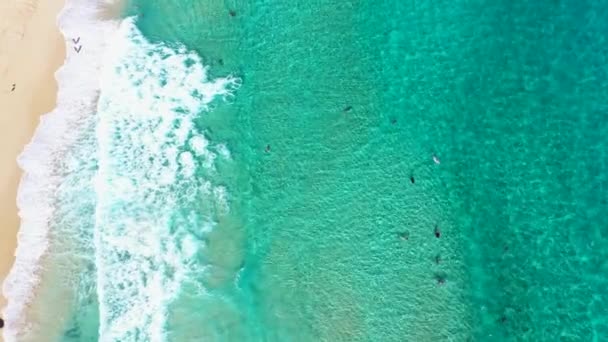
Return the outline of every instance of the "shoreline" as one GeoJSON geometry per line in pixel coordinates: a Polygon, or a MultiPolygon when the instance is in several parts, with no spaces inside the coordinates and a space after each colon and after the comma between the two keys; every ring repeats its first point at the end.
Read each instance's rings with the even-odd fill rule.
{"type": "MultiPolygon", "coordinates": [[[[2,315],[6,323],[2,331],[5,341],[53,339],[63,333],[78,297],[77,288],[67,284],[78,284],[77,269],[66,270],[70,265],[77,268],[71,255],[81,255],[79,249],[83,245],[76,241],[53,239],[59,236],[70,236],[75,223],[70,221],[68,212],[56,211],[55,203],[59,200],[75,202],[75,198],[60,197],[69,193],[76,194],[90,186],[90,174],[81,179],[68,162],[77,155],[91,146],[87,130],[93,127],[99,93],[98,81],[104,55],[119,22],[112,17],[120,14],[123,2],[110,0],[99,0],[85,3],[75,0],[53,0],[57,2],[43,6],[29,6],[35,9],[29,20],[38,25],[38,30],[31,29],[22,36],[30,35],[29,50],[15,48],[18,44],[12,43],[13,50],[39,57],[31,59],[48,68],[39,70],[26,63],[28,59],[15,57],[31,76],[47,75],[49,82],[36,77],[31,84],[52,85],[52,92],[46,92],[52,100],[48,105],[32,114],[30,127],[10,159],[19,177],[16,196],[8,199],[18,207],[20,220],[18,234],[12,233],[13,244],[7,248],[12,266],[7,274],[3,274],[2,292],[9,300],[2,303],[2,315]],[[58,280],[56,275],[65,276],[66,272],[76,277],[58,280]],[[48,308],[57,306],[65,312],[54,311],[49,315],[48,308]],[[51,41],[49,31],[53,31],[55,41],[51,41]],[[54,58],[47,57],[57,50],[54,58]],[[38,13],[42,18],[33,17],[38,13]],[[63,253],[67,248],[71,253],[63,253]]],[[[36,93],[27,93],[24,103],[43,104],[36,93]]],[[[29,106],[33,110],[41,106],[29,106]]]]}
{"type": "MultiPolygon", "coordinates": [[[[65,61],[65,42],[57,24],[57,16],[65,4],[65,0],[39,1],[33,6],[15,1],[9,1],[2,5],[0,13],[0,50],[0,121],[0,133],[4,138],[0,150],[0,174],[2,195],[0,201],[0,282],[4,282],[14,262],[20,220],[16,203],[17,191],[22,174],[17,162],[17,157],[32,137],[42,115],[51,111],[56,105],[58,87],[54,74],[65,61]]],[[[8,301],[0,294],[0,308],[4,308],[8,301]]]]}

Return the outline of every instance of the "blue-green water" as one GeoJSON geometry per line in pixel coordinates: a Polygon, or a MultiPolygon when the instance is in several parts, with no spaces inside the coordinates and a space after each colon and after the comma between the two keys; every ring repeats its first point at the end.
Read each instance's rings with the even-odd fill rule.
{"type": "Polygon", "coordinates": [[[146,39],[126,30],[134,45],[118,51],[101,92],[97,136],[99,148],[95,240],[96,267],[89,269],[98,291],[75,315],[63,340],[85,340],[97,328],[102,340],[149,341],[602,341],[608,339],[608,146],[608,5],[600,1],[401,1],[257,0],[157,1],[130,1],[126,12],[146,39]],[[227,93],[208,86],[226,81],[227,93]]]}
{"type": "Polygon", "coordinates": [[[608,7],[599,2],[425,1],[290,2],[277,0],[249,2],[182,2],[170,6],[147,1],[138,25],[151,40],[179,40],[206,58],[216,74],[235,73],[244,80],[232,106],[224,106],[200,122],[234,151],[235,165],[229,183],[234,217],[224,231],[218,227],[217,263],[229,279],[236,268],[229,252],[234,249],[243,266],[235,286],[221,294],[231,301],[212,319],[201,304],[202,324],[216,340],[455,340],[599,341],[606,337],[606,217],[606,145],[608,141],[606,86],[606,23],[608,7]],[[442,230],[440,240],[432,234],[435,224],[442,230]],[[443,161],[438,166],[431,162],[433,153],[443,161]],[[437,277],[446,277],[445,286],[437,286],[437,277]],[[223,321],[223,310],[231,312],[229,320],[223,321]],[[399,238],[402,232],[410,234],[407,242],[399,238]]]}

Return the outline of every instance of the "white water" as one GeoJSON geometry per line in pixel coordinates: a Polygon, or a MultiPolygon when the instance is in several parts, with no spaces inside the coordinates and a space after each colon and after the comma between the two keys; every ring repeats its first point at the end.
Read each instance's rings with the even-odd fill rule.
{"type": "MultiPolygon", "coordinates": [[[[75,217],[62,218],[58,216],[57,205],[67,199],[58,197],[72,189],[85,192],[91,185],[90,180],[77,178],[79,171],[86,173],[91,170],[81,170],[82,166],[78,158],[90,153],[89,158],[95,158],[95,147],[86,135],[94,122],[95,109],[99,91],[99,77],[103,52],[108,47],[108,40],[116,30],[118,21],[99,21],[96,17],[100,3],[93,0],[67,0],[65,7],[58,17],[58,25],[66,41],[66,59],[64,65],[54,74],[58,84],[57,106],[53,111],[41,117],[41,121],[31,141],[18,158],[18,162],[24,173],[19,186],[17,202],[21,219],[15,263],[3,285],[3,292],[9,303],[2,313],[6,323],[2,335],[7,342],[53,340],[58,337],[68,316],[69,304],[75,300],[75,293],[68,288],[78,282],[78,272],[72,267],[79,262],[69,256],[79,251],[60,249],[71,247],[70,243],[58,241],[64,232],[76,232],[80,227],[75,217]],[[53,250],[57,250],[66,255],[56,255],[54,260],[61,260],[62,265],[54,267],[63,270],[62,275],[52,274],[46,262],[53,258],[48,253],[53,250]],[[40,304],[40,291],[59,297],[45,299],[56,306],[46,310],[53,315],[44,315],[44,305],[40,304]],[[41,290],[51,285],[41,283],[42,279],[61,281],[62,290],[41,290]],[[76,53],[72,39],[80,37],[81,52],[76,53]]],[[[62,236],[68,240],[72,236],[62,236]]]]}
{"type": "Polygon", "coordinates": [[[211,80],[201,58],[182,47],[171,47],[147,42],[135,26],[133,19],[126,19],[122,24],[106,57],[101,82],[102,90],[98,108],[97,139],[99,146],[99,170],[95,180],[97,199],[95,227],[95,246],[100,319],[99,340],[104,341],[166,341],[166,320],[168,307],[179,293],[182,285],[190,279],[199,277],[206,269],[199,256],[205,244],[196,237],[209,232],[214,226],[214,216],[224,214],[229,210],[226,189],[213,184],[204,176],[215,173],[215,158],[230,158],[227,146],[210,142],[195,124],[195,119],[208,109],[212,101],[230,94],[239,84],[239,80],[229,77],[211,80]],[[209,147],[222,152],[217,156],[209,147]]]}
{"type": "Polygon", "coordinates": [[[215,159],[231,159],[227,145],[211,143],[195,125],[194,118],[208,109],[214,97],[228,98],[241,82],[231,77],[208,80],[207,71],[199,57],[181,47],[172,48],[147,43],[130,18],[122,22],[97,20],[100,1],[69,0],[57,19],[66,41],[67,56],[64,64],[56,73],[58,87],[57,108],[43,116],[31,142],[26,146],[18,161],[24,172],[17,198],[21,218],[16,261],[2,288],[9,302],[3,313],[6,324],[3,330],[4,341],[52,341],[64,338],[76,340],[97,338],[102,341],[127,340],[165,341],[164,321],[166,308],[179,291],[182,284],[206,271],[199,257],[204,244],[200,238],[213,230],[215,217],[229,212],[227,189],[213,184],[196,173],[215,174],[215,159]],[[83,46],[78,54],[73,48],[79,45],[83,46]]]}

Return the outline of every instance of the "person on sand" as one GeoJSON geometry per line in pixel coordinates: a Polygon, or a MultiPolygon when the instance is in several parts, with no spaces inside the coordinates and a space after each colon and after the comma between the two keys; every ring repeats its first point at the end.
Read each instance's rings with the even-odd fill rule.
{"type": "Polygon", "coordinates": [[[0,328],[3,328],[4,326],[4,321],[1,317],[0,319],[0,328]]]}

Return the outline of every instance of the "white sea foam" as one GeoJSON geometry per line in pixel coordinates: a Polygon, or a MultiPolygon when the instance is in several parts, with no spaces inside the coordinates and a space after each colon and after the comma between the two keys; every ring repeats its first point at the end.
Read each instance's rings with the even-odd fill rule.
{"type": "MultiPolygon", "coordinates": [[[[118,22],[97,20],[98,6],[97,1],[67,0],[64,8],[58,16],[58,25],[66,41],[66,59],[63,66],[54,74],[58,84],[57,108],[42,117],[31,141],[18,158],[18,162],[24,173],[19,186],[17,202],[21,219],[15,263],[3,285],[3,292],[9,303],[2,313],[6,323],[3,332],[4,341],[18,341],[41,340],[42,336],[35,337],[37,333],[46,333],[45,338],[51,338],[55,333],[42,327],[30,311],[37,300],[36,291],[39,287],[41,276],[46,278],[44,261],[47,257],[46,253],[54,242],[48,239],[53,233],[50,227],[57,218],[54,206],[57,200],[56,195],[67,186],[62,184],[66,175],[72,173],[79,168],[79,161],[70,159],[68,151],[76,142],[82,129],[91,122],[95,109],[99,89],[98,76],[100,72],[102,53],[107,45],[107,39],[117,27],[118,22]],[[73,48],[72,38],[80,37],[81,50],[78,54],[73,48]]],[[[59,316],[47,318],[60,321],[59,316]]],[[[56,310],[63,309],[59,301],[56,310]]]]}
{"type": "Polygon", "coordinates": [[[218,144],[217,146],[217,150],[220,155],[221,156],[226,159],[229,160],[231,159],[231,155],[230,151],[226,145],[224,144],[218,144]]]}
{"type": "Polygon", "coordinates": [[[100,304],[100,341],[165,341],[166,316],[169,303],[178,295],[182,284],[204,270],[205,266],[195,260],[204,246],[198,237],[212,229],[215,212],[202,209],[218,202],[224,212],[228,211],[227,191],[196,174],[198,170],[213,171],[215,155],[210,149],[215,147],[195,126],[193,120],[202,112],[209,110],[213,100],[230,94],[239,83],[232,77],[209,79],[207,69],[199,57],[180,46],[174,47],[149,43],[136,28],[133,19],[127,19],[121,24],[112,49],[106,56],[101,81],[101,94],[98,107],[97,139],[99,144],[99,170],[95,180],[97,196],[95,238],[98,273],[98,292],[100,304]]]}

